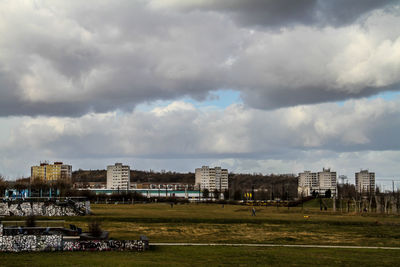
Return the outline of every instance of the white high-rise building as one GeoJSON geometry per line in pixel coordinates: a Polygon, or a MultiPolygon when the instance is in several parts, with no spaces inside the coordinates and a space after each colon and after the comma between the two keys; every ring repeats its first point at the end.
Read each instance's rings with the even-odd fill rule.
{"type": "Polygon", "coordinates": [[[371,172],[367,170],[361,170],[360,172],[356,173],[355,174],[355,181],[356,191],[360,193],[367,193],[371,192],[373,195],[375,192],[375,173],[371,172]]]}
{"type": "Polygon", "coordinates": [[[228,171],[227,169],[223,169],[220,167],[210,168],[207,166],[202,166],[202,168],[197,168],[195,171],[195,183],[196,187],[201,189],[202,190],[206,189],[212,192],[216,189],[220,192],[222,192],[226,190],[228,190],[228,171]]]}
{"type": "Polygon", "coordinates": [[[304,171],[303,173],[299,173],[298,192],[300,196],[308,196],[312,194],[311,188],[315,188],[318,186],[317,173],[313,173],[310,171],[304,171]]]}
{"type": "Polygon", "coordinates": [[[310,196],[314,192],[324,195],[326,191],[330,190],[332,196],[336,195],[337,191],[337,177],[336,172],[331,172],[330,168],[326,169],[324,167],[322,172],[314,173],[310,171],[304,171],[303,173],[299,173],[298,194],[304,196],[310,196]]]}
{"type": "Polygon", "coordinates": [[[115,165],[113,165],[107,166],[107,189],[111,189],[126,190],[130,188],[130,167],[126,165],[122,165],[122,163],[115,163],[115,165]]]}
{"type": "Polygon", "coordinates": [[[323,194],[328,190],[330,190],[332,196],[336,195],[337,187],[337,176],[336,172],[331,172],[330,168],[325,169],[323,167],[323,171],[317,173],[317,177],[319,182],[318,189],[319,194],[323,194]]]}

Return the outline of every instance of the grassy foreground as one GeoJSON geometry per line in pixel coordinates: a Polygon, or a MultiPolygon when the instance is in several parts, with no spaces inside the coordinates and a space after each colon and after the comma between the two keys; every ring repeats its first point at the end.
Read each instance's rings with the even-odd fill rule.
{"type": "Polygon", "coordinates": [[[356,250],[344,249],[321,249],[299,248],[266,248],[244,247],[158,247],[143,253],[121,252],[63,252],[7,254],[4,253],[0,254],[0,262],[1,266],[115,266],[191,266],[226,266],[230,265],[237,266],[295,266],[317,266],[396,266],[400,260],[400,253],[396,251],[371,250],[365,249],[356,250]]]}
{"type": "MultiPolygon", "coordinates": [[[[341,213],[322,212],[317,208],[295,208],[257,207],[256,217],[251,216],[251,207],[238,205],[196,204],[171,205],[159,203],[160,204],[108,205],[92,205],[93,215],[82,217],[51,217],[47,219],[62,219],[66,221],[66,226],[74,224],[86,230],[88,223],[93,219],[101,222],[102,228],[110,232],[110,237],[118,239],[136,239],[143,234],[149,237],[151,242],[241,243],[305,244],[380,246],[400,246],[400,217],[396,215],[341,213]]],[[[20,217],[15,217],[8,220],[24,220],[20,217]]]]}
{"type": "MultiPolygon", "coordinates": [[[[108,205],[92,205],[93,215],[81,217],[38,218],[41,219],[61,219],[66,221],[65,226],[71,223],[86,229],[91,220],[100,221],[103,229],[108,230],[111,238],[122,239],[136,239],[143,234],[149,237],[150,242],[234,243],[310,244],[372,246],[393,246],[400,247],[400,216],[394,215],[320,212],[316,207],[295,208],[257,207],[256,217],[251,216],[251,207],[234,205],[196,204],[171,205],[159,203],[160,204],[108,205]]],[[[80,252],[26,253],[16,254],[0,253],[0,266],[105,266],[172,265],[186,266],[191,265],[269,265],[276,266],[295,265],[302,266],[307,265],[352,266],[356,265],[373,266],[396,265],[400,260],[400,250],[345,249],[267,247],[208,247],[200,246],[189,247],[174,246],[170,247],[154,247],[149,251],[143,253],[121,252],[80,252]]],[[[6,219],[9,220],[24,220],[20,216],[6,219]]]]}
{"type": "Polygon", "coordinates": [[[338,213],[321,212],[315,208],[304,209],[294,208],[258,207],[256,216],[251,216],[251,207],[234,205],[193,204],[177,205],[171,206],[167,204],[137,204],[133,205],[92,205],[94,215],[85,217],[57,218],[66,220],[67,224],[73,223],[86,229],[89,221],[94,219],[101,221],[103,228],[109,231],[111,237],[119,239],[134,239],[143,234],[147,235],[151,242],[186,242],[241,243],[307,244],[348,245],[377,246],[400,246],[400,217],[393,215],[338,213]]]}

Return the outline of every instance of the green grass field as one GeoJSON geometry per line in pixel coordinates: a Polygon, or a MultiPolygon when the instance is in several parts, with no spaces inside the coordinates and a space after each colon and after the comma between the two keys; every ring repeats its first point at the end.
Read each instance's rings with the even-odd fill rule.
{"type": "MultiPolygon", "coordinates": [[[[257,207],[256,217],[251,216],[251,207],[235,205],[195,204],[170,205],[161,204],[107,205],[92,205],[93,216],[50,218],[48,219],[64,219],[66,226],[71,223],[86,229],[91,219],[100,221],[103,229],[108,230],[111,238],[122,239],[136,239],[143,234],[149,237],[151,242],[239,243],[300,244],[378,246],[393,246],[400,247],[400,217],[396,215],[389,215],[322,212],[312,205],[303,209],[295,208],[257,207]]],[[[218,265],[311,265],[389,265],[400,261],[400,251],[359,249],[333,249],[236,247],[179,247],[157,247],[145,253],[113,252],[73,253],[46,253],[0,254],[0,266],[6,266],[11,259],[18,260],[23,265],[36,265],[95,266],[156,265],[191,265],[192,263],[218,265]]],[[[8,220],[17,220],[22,218],[13,217],[8,220]]]]}
{"type": "Polygon", "coordinates": [[[295,266],[390,266],[397,266],[400,259],[399,251],[391,251],[360,249],[362,250],[336,249],[285,248],[209,247],[158,247],[142,253],[132,252],[52,252],[40,253],[0,254],[0,266],[7,266],[109,266],[206,266],[295,266]]]}

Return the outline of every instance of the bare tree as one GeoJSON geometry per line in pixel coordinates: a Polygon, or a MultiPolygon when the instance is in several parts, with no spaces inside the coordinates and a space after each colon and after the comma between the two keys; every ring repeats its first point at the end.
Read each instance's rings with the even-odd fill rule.
{"type": "Polygon", "coordinates": [[[36,178],[31,180],[31,184],[30,185],[32,193],[34,192],[38,195],[36,196],[40,196],[40,191],[44,191],[48,190],[49,186],[49,185],[40,179],[36,178]]]}
{"type": "Polygon", "coordinates": [[[24,178],[20,178],[15,181],[14,187],[17,191],[19,196],[20,194],[21,196],[22,191],[29,188],[29,180],[28,180],[24,178]]]}
{"type": "Polygon", "coordinates": [[[202,192],[203,198],[208,198],[209,196],[209,190],[208,189],[204,189],[202,192]]]}
{"type": "Polygon", "coordinates": [[[6,189],[7,189],[8,185],[8,184],[2,175],[0,173],[0,197],[3,197],[6,189]]]}
{"type": "Polygon", "coordinates": [[[215,199],[219,199],[220,195],[220,193],[218,189],[215,189],[213,192],[213,196],[215,199]]]}
{"type": "Polygon", "coordinates": [[[65,197],[68,193],[72,186],[70,182],[69,181],[65,179],[60,179],[62,180],[58,180],[55,184],[56,189],[60,190],[59,191],[59,195],[62,197],[65,197]]]}

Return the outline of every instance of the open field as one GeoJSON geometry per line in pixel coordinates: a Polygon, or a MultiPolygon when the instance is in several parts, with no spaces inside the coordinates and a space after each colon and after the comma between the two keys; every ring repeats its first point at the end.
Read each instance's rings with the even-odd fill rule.
{"type": "Polygon", "coordinates": [[[111,232],[109,236],[120,239],[134,239],[143,234],[147,235],[152,242],[185,242],[244,243],[311,244],[382,246],[400,246],[400,216],[369,214],[365,215],[353,214],[336,214],[321,212],[317,209],[310,209],[301,211],[301,208],[294,208],[258,207],[255,217],[251,216],[251,207],[234,205],[196,204],[187,204],[171,206],[167,204],[137,204],[133,205],[93,205],[93,216],[87,217],[67,217],[67,223],[74,223],[85,229],[92,218],[101,221],[103,228],[111,232]]]}
{"type": "MultiPolygon", "coordinates": [[[[302,209],[296,208],[256,207],[256,216],[251,216],[251,207],[235,205],[199,204],[184,204],[171,206],[167,204],[160,204],[108,205],[92,205],[93,215],[84,217],[54,217],[48,219],[65,219],[67,225],[72,223],[86,230],[88,223],[92,220],[102,221],[102,228],[110,232],[110,237],[120,239],[136,239],[143,234],[149,237],[150,242],[236,243],[302,244],[330,245],[379,246],[389,246],[400,247],[400,216],[393,215],[320,212],[318,208],[310,207],[302,209]]],[[[334,265],[377,265],[388,265],[400,259],[399,251],[356,249],[292,248],[228,247],[156,247],[151,251],[143,253],[108,252],[98,253],[80,253],[8,254],[0,254],[2,264],[11,259],[17,259],[28,266],[32,262],[50,265],[83,266],[93,265],[98,262],[105,266],[111,265],[154,264],[174,264],[189,265],[193,262],[223,265],[229,263],[250,265],[257,264],[273,264],[281,265],[294,264],[305,265],[309,264],[334,265]],[[117,262],[112,260],[115,256],[121,259],[117,262]]],[[[23,218],[13,217],[6,220],[23,220],[23,218]]]]}
{"type": "MultiPolygon", "coordinates": [[[[363,214],[347,213],[342,214],[338,213],[321,212],[316,208],[303,209],[297,208],[256,207],[257,212],[255,217],[251,216],[251,207],[238,205],[194,204],[171,205],[161,204],[107,205],[92,205],[93,215],[84,217],[54,217],[48,219],[65,219],[67,225],[72,223],[86,230],[89,220],[99,220],[102,224],[102,228],[108,230],[112,238],[123,239],[136,239],[143,234],[148,236],[151,242],[244,243],[304,244],[352,245],[373,246],[400,246],[400,217],[396,215],[363,214]]],[[[21,220],[22,218],[14,217],[9,220],[21,220]]]]}

